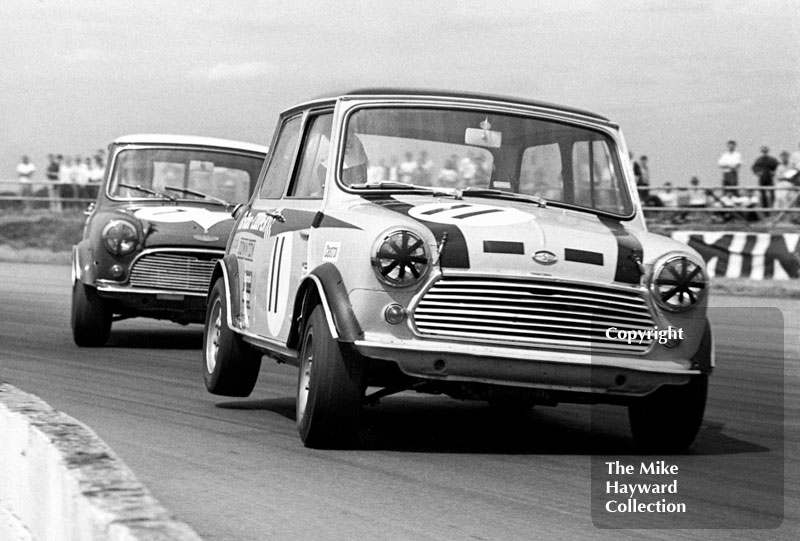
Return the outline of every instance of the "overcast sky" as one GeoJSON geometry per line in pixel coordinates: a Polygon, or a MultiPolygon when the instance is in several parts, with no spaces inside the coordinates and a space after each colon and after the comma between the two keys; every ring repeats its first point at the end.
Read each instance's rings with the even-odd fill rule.
{"type": "MultiPolygon", "coordinates": [[[[797,149],[800,142],[800,0],[504,1],[373,1],[138,0],[4,0],[0,5],[0,178],[12,178],[21,153],[29,153],[43,178],[47,152],[88,155],[122,134],[142,132],[186,133],[269,143],[279,110],[327,91],[371,85],[459,89],[516,95],[594,110],[621,124],[631,150],[649,157],[654,184],[685,184],[695,174],[706,184],[719,184],[716,162],[728,138],[737,139],[747,164],[757,158],[760,144],[768,144],[774,152],[797,149]]],[[[749,172],[743,175],[745,184],[755,183],[749,172]]]]}

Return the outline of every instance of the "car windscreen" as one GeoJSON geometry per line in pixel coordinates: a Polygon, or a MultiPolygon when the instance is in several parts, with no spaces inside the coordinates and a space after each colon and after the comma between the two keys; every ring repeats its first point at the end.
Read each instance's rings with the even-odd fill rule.
{"type": "Polygon", "coordinates": [[[489,110],[430,107],[364,107],[354,111],[346,118],[345,151],[339,162],[339,179],[347,187],[360,188],[372,186],[394,189],[397,183],[444,189],[484,188],[544,198],[550,202],[586,208],[620,216],[632,215],[632,202],[625,182],[617,146],[613,138],[604,131],[566,122],[519,114],[507,114],[489,110]]]}
{"type": "Polygon", "coordinates": [[[196,200],[203,199],[199,194],[235,204],[247,201],[262,166],[263,157],[210,150],[171,148],[128,148],[116,153],[107,194],[116,199],[162,198],[166,195],[179,199],[196,200]]]}

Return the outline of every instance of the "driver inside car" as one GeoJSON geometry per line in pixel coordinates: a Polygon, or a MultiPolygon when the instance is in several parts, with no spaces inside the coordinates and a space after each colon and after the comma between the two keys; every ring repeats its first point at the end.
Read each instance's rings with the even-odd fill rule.
{"type": "Polygon", "coordinates": [[[345,145],[345,153],[343,162],[341,178],[344,183],[348,185],[362,183],[366,183],[368,179],[368,159],[362,143],[356,134],[348,129],[345,145]]]}

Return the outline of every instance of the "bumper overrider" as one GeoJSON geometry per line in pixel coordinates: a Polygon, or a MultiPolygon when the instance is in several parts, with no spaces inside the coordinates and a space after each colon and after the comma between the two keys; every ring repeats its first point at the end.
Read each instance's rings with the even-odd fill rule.
{"type": "MultiPolygon", "coordinates": [[[[578,393],[589,393],[635,397],[648,395],[663,385],[683,385],[694,376],[710,372],[713,365],[713,344],[703,304],[688,314],[665,314],[656,309],[651,291],[641,286],[609,285],[514,276],[482,276],[466,273],[435,274],[408,304],[408,324],[391,327],[367,325],[362,338],[354,341],[353,347],[365,357],[394,362],[405,375],[431,380],[489,384],[578,393]],[[619,330],[638,333],[633,339],[620,336],[619,330]],[[671,340],[677,333],[677,327],[683,327],[680,340],[671,340]],[[647,331],[662,329],[662,334],[647,331]]],[[[362,306],[380,304],[380,292],[353,292],[362,306]]]]}

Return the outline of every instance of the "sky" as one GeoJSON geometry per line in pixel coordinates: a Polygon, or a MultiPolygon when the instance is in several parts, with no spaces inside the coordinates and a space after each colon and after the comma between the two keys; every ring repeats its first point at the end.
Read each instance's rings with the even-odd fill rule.
{"type": "MultiPolygon", "coordinates": [[[[281,1],[233,0],[3,0],[0,6],[0,179],[12,179],[21,154],[29,154],[43,179],[47,153],[91,155],[120,135],[135,133],[174,133],[212,136],[269,144],[280,110],[320,94],[366,86],[420,87],[499,93],[584,108],[604,115],[621,125],[631,151],[648,156],[653,185],[686,185],[694,175],[705,185],[719,185],[720,177],[716,163],[728,139],[737,139],[746,164],[752,164],[764,143],[776,154],[782,150],[796,150],[800,144],[800,0],[493,0],[386,1],[382,0],[281,1]]],[[[739,177],[743,186],[757,183],[747,168],[739,177]]]]}

